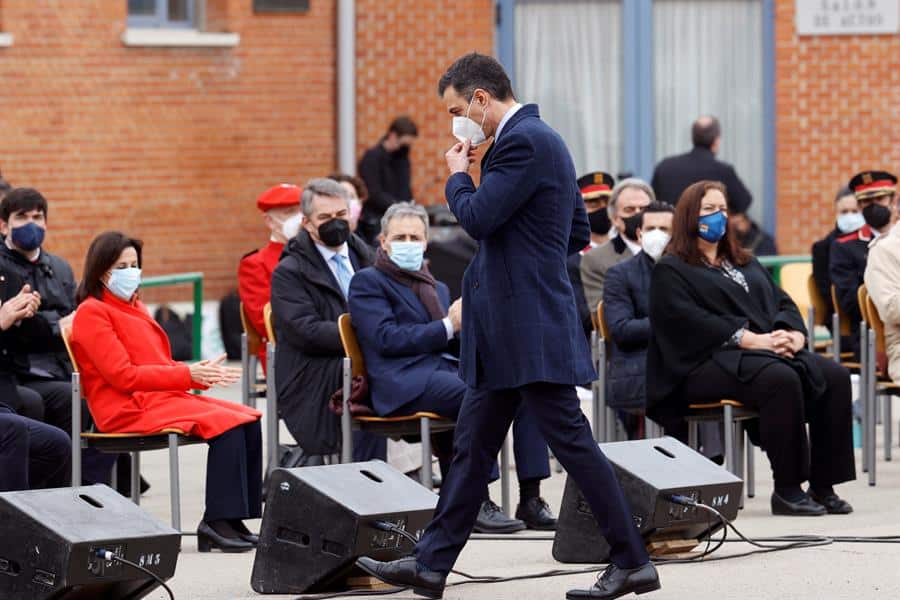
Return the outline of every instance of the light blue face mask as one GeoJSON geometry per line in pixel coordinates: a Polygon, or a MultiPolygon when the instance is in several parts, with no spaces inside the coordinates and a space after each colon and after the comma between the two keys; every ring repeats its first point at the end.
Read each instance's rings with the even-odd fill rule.
{"type": "Polygon", "coordinates": [[[110,277],[106,285],[110,292],[119,298],[126,301],[130,301],[140,285],[141,281],[141,269],[132,267],[121,269],[112,269],[110,273],[110,277]]]}
{"type": "Polygon", "coordinates": [[[846,213],[842,214],[837,217],[837,228],[843,233],[850,233],[859,229],[865,224],[865,219],[862,213],[856,212],[858,213],[846,213]]]}
{"type": "Polygon", "coordinates": [[[401,269],[412,271],[420,271],[423,261],[425,245],[421,242],[406,242],[394,241],[390,243],[390,259],[401,269]]]}

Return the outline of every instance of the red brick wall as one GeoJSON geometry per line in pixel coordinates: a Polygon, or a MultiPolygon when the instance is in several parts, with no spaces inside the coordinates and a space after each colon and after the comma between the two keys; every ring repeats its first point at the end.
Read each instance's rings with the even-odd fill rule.
{"type": "Polygon", "coordinates": [[[857,172],[866,169],[885,169],[900,173],[900,36],[797,36],[794,27],[794,0],[776,0],[777,221],[778,241],[781,253],[809,253],[811,242],[820,238],[833,227],[834,215],[831,202],[838,188],[857,172]]]}
{"type": "Polygon", "coordinates": [[[300,181],[329,172],[334,167],[335,75],[335,1],[314,0],[307,15],[253,15],[251,0],[209,0],[209,19],[216,29],[241,33],[241,43],[233,49],[126,48],[119,39],[126,22],[126,0],[1,0],[4,31],[15,34],[15,46],[0,51],[0,121],[2,128],[0,167],[12,184],[33,186],[43,191],[51,203],[47,248],[66,257],[80,274],[84,253],[94,234],[115,227],[145,239],[145,272],[149,275],[186,271],[204,271],[207,296],[214,299],[236,285],[236,267],[241,255],[265,242],[266,236],[253,200],[264,188],[282,181],[300,181]]]}
{"type": "MultiPolygon", "coordinates": [[[[40,188],[51,202],[47,248],[67,258],[79,274],[88,242],[101,231],[116,227],[144,239],[146,275],[203,270],[207,297],[216,298],[235,285],[238,258],[267,239],[253,200],[266,187],[284,181],[300,183],[336,168],[336,1],[312,0],[310,13],[299,15],[254,15],[251,0],[206,0],[207,29],[240,33],[242,42],[233,49],[126,48],[119,39],[126,25],[126,0],[0,0],[2,31],[15,35],[15,46],[0,50],[0,170],[15,185],[40,188]]],[[[394,114],[407,113],[419,123],[421,135],[412,155],[416,196],[425,203],[440,200],[444,173],[442,154],[451,142],[450,123],[435,94],[437,78],[454,58],[470,50],[492,51],[493,3],[489,0],[460,0],[451,4],[411,0],[358,0],[358,155],[381,135],[394,114]]],[[[172,294],[148,291],[148,298],[188,297],[189,287],[172,294]]]]}
{"type": "Polygon", "coordinates": [[[447,173],[443,155],[455,140],[450,133],[451,125],[450,117],[437,95],[437,81],[453,60],[470,51],[493,54],[494,3],[490,0],[456,0],[452,2],[436,2],[417,0],[357,0],[357,151],[357,159],[383,135],[394,116],[407,113],[417,124],[420,136],[411,153],[413,191],[417,201],[426,204],[444,202],[443,188],[447,173]]]}

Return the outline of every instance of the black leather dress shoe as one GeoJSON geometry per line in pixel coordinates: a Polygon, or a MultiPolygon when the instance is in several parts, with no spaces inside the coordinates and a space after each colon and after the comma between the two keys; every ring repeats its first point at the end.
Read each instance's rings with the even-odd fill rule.
{"type": "Polygon", "coordinates": [[[528,498],[524,503],[520,503],[516,510],[515,517],[524,522],[528,529],[536,530],[551,531],[556,529],[557,521],[544,499],[539,497],[528,498]]]}
{"type": "Polygon", "coordinates": [[[821,516],[826,514],[826,508],[809,497],[806,493],[803,499],[796,502],[791,502],[785,499],[775,492],[773,492],[771,498],[771,510],[773,515],[794,516],[821,516]]]}
{"type": "Polygon", "coordinates": [[[809,492],[809,497],[815,502],[823,506],[826,510],[828,514],[849,514],[853,512],[853,507],[847,502],[834,493],[823,496],[819,496],[811,490],[809,492]]]}
{"type": "Polygon", "coordinates": [[[657,590],[661,587],[656,569],[652,563],[648,562],[644,565],[633,569],[623,569],[611,564],[606,569],[598,578],[597,582],[590,589],[576,589],[568,591],[566,595],[567,600],[593,599],[610,600],[632,593],[640,595],[657,590]]]}
{"type": "Polygon", "coordinates": [[[258,547],[259,540],[259,536],[249,531],[241,519],[235,519],[229,521],[233,529],[238,532],[241,539],[250,543],[258,547]]]}
{"type": "Polygon", "coordinates": [[[496,504],[492,500],[487,500],[482,503],[473,531],[480,533],[497,534],[512,533],[523,530],[527,527],[523,521],[506,516],[496,504]]]}
{"type": "Polygon", "coordinates": [[[204,521],[200,523],[197,530],[198,542],[198,551],[202,553],[210,552],[211,550],[216,549],[226,553],[237,553],[246,552],[254,549],[255,547],[252,543],[240,538],[227,537],[220,534],[204,521]]]}
{"type": "Polygon", "coordinates": [[[391,585],[411,588],[415,594],[434,599],[441,599],[445,585],[446,575],[438,572],[429,570],[418,563],[415,557],[408,557],[389,562],[383,562],[367,557],[361,557],[357,559],[356,565],[371,576],[391,585]]]}

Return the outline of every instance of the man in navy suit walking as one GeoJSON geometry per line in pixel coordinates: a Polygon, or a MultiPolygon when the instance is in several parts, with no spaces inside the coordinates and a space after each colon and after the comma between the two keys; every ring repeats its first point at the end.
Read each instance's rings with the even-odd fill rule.
{"type": "Polygon", "coordinates": [[[540,119],[537,106],[517,104],[507,74],[495,59],[474,52],[457,60],[440,79],[439,92],[453,118],[453,133],[461,140],[445,154],[450,174],[444,191],[450,208],[466,232],[481,244],[464,278],[460,375],[469,387],[457,420],[452,467],[442,490],[435,516],[417,545],[413,557],[385,563],[366,558],[358,559],[359,567],[388,583],[411,587],[415,593],[436,599],[442,596],[446,577],[468,539],[486,488],[491,467],[519,406],[523,403],[534,416],[549,447],[581,489],[611,548],[611,564],[590,589],[568,591],[567,598],[616,598],[633,592],[644,593],[660,588],[657,573],[649,559],[611,466],[593,439],[588,422],[581,411],[574,386],[595,378],[566,268],[566,257],[588,245],[590,230],[570,154],[561,137],[540,119]],[[482,160],[481,183],[477,188],[467,172],[474,159],[471,147],[491,137],[495,139],[482,160]]]}

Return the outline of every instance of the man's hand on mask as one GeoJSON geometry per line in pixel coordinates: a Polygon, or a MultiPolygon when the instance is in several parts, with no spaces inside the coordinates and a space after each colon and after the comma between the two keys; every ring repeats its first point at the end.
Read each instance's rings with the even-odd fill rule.
{"type": "Polygon", "coordinates": [[[468,171],[469,166],[475,162],[475,151],[468,140],[463,143],[457,143],[446,152],[445,157],[451,175],[457,173],[463,172],[464,173],[468,171]]]}

